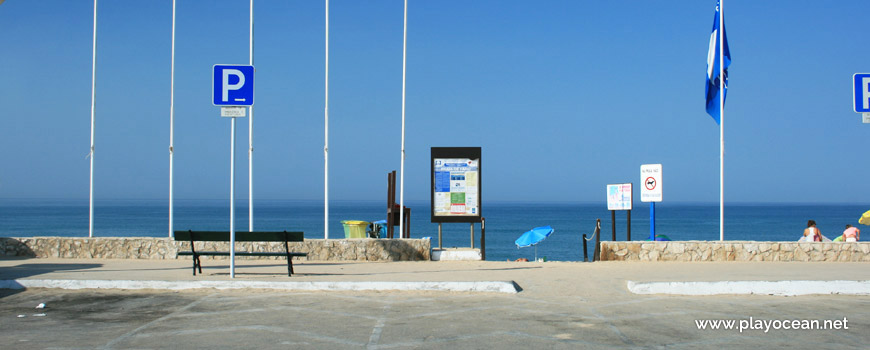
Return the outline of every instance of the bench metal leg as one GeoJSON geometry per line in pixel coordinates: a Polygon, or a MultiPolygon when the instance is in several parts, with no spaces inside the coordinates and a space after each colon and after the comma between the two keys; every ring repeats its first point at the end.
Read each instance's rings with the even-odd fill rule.
{"type": "Polygon", "coordinates": [[[201,262],[199,257],[198,255],[194,255],[193,258],[193,274],[195,277],[197,273],[197,269],[199,269],[199,273],[202,274],[201,266],[201,262]]]}

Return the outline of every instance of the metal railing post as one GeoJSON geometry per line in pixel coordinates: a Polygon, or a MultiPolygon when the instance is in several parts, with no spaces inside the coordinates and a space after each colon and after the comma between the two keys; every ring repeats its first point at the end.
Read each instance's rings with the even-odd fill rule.
{"type": "Polygon", "coordinates": [[[485,218],[481,217],[481,236],[480,240],[481,240],[480,244],[481,248],[481,257],[484,262],[486,259],[485,237],[485,218]]]}

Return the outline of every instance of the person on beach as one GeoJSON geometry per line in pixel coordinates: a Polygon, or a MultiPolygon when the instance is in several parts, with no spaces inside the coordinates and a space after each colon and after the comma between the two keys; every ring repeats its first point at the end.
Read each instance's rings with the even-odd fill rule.
{"type": "Polygon", "coordinates": [[[807,224],[807,228],[805,229],[803,234],[804,238],[804,242],[821,242],[821,234],[816,226],[816,222],[813,220],[809,220],[807,224]]]}
{"type": "Polygon", "coordinates": [[[860,236],[860,230],[850,225],[846,225],[846,229],[843,233],[843,241],[848,242],[856,242],[859,240],[860,236]]]}

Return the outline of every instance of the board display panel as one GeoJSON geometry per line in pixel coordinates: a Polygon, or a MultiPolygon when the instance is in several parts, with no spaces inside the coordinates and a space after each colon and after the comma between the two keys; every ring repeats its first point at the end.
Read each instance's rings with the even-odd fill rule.
{"type": "Polygon", "coordinates": [[[480,222],[482,209],[481,152],[481,147],[431,147],[431,222],[480,222]]]}

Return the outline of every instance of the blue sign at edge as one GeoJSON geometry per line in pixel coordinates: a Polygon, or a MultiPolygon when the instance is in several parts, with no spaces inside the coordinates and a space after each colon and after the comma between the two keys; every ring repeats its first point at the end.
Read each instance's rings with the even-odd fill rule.
{"type": "Polygon", "coordinates": [[[870,78],[870,73],[855,73],[853,76],[853,101],[854,103],[853,110],[858,113],[870,113],[870,103],[868,103],[868,108],[864,108],[862,103],[866,92],[869,97],[870,95],[870,83],[866,84],[862,84],[862,78],[870,78]]]}

